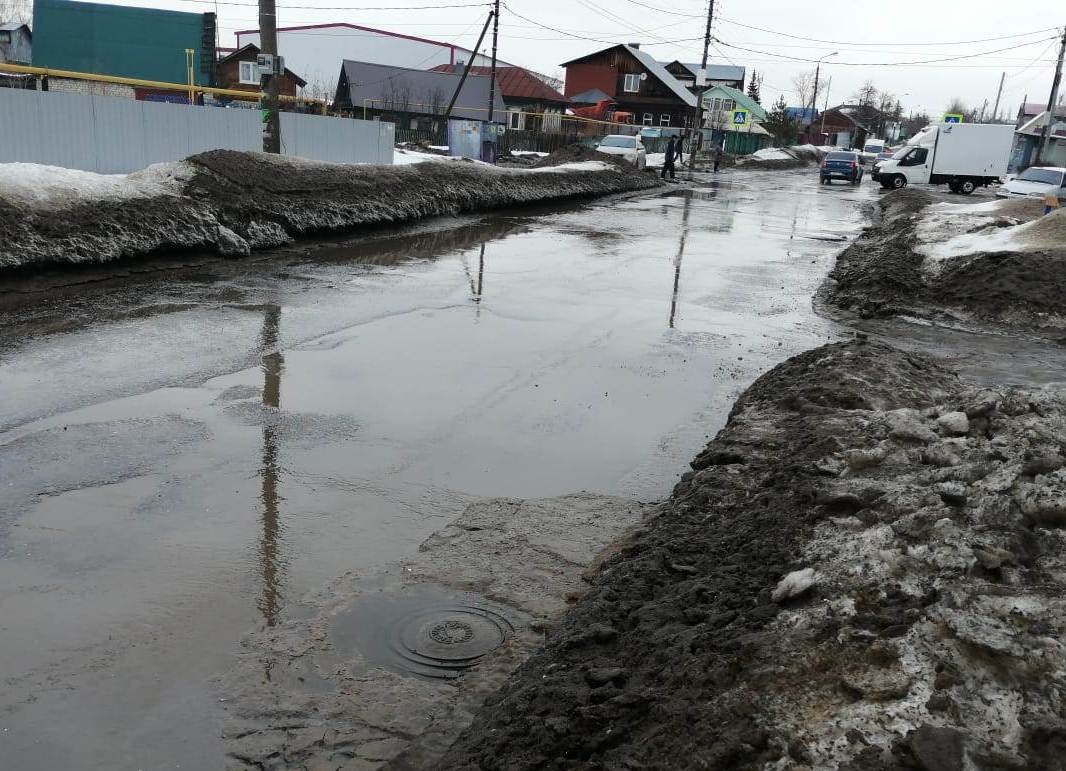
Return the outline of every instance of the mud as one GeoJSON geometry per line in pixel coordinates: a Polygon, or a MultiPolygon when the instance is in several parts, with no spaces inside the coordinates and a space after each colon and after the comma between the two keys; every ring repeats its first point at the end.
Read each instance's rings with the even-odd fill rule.
{"type": "MultiPolygon", "coordinates": [[[[1058,238],[1058,247],[1018,251],[991,251],[942,260],[933,270],[918,249],[916,233],[920,213],[936,200],[932,194],[917,189],[904,189],[883,195],[871,212],[873,224],[840,255],[817,299],[819,304],[832,315],[865,319],[905,316],[961,322],[980,322],[1060,334],[1066,323],[1060,300],[1066,290],[1066,243],[1058,238]]],[[[1029,202],[1004,202],[999,226],[1008,226],[1038,213],[1029,202]]],[[[1036,222],[1037,236],[1050,245],[1055,243],[1058,223],[1036,222]]]]}
{"type": "Polygon", "coordinates": [[[426,768],[438,759],[458,732],[470,724],[475,709],[542,641],[543,635],[584,587],[584,573],[620,534],[653,511],[651,506],[603,496],[575,495],[538,501],[492,500],[474,504],[458,519],[425,541],[415,557],[373,573],[346,575],[316,599],[314,614],[258,631],[247,638],[237,667],[223,678],[221,691],[227,714],[224,736],[228,769],[328,768],[369,769],[390,762],[401,768],[426,768]]]}
{"type": "Polygon", "coordinates": [[[597,572],[591,589],[533,657],[492,698],[436,767],[451,769],[593,768],[840,769],[1063,768],[1058,748],[1066,734],[1061,636],[1066,627],[1063,591],[1066,401],[1059,393],[971,389],[930,359],[860,340],[804,352],[761,377],[738,401],[726,426],[697,459],[662,511],[597,572]]]}
{"type": "Polygon", "coordinates": [[[211,251],[223,256],[244,257],[251,251],[281,246],[299,237],[415,221],[431,217],[492,210],[545,201],[584,198],[653,188],[661,184],[653,175],[641,174],[618,165],[601,170],[531,171],[499,169],[473,163],[423,164],[404,166],[348,166],[301,162],[254,153],[214,151],[190,157],[184,163],[192,169],[179,194],[86,201],[65,207],[43,206],[0,200],[0,269],[36,270],[45,265],[98,263],[168,251],[211,251]]]}

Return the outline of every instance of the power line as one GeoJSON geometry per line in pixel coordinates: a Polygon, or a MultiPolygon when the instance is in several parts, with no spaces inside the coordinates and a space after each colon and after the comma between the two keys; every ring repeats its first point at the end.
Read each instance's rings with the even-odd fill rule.
{"type": "MultiPolygon", "coordinates": [[[[902,62],[846,62],[834,61],[833,66],[853,66],[857,67],[878,66],[909,66],[939,63],[981,57],[1009,50],[1013,50],[1018,46],[1011,46],[988,51],[943,58],[902,62]]],[[[815,64],[818,60],[757,50],[731,44],[716,37],[717,42],[727,47],[751,53],[776,58],[815,64]]],[[[1048,39],[1043,39],[1035,42],[1044,42],[1048,39]]]]}

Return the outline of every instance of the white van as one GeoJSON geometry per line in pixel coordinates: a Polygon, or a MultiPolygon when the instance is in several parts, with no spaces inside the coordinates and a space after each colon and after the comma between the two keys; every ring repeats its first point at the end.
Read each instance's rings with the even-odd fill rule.
{"type": "Polygon", "coordinates": [[[871,177],[885,188],[901,188],[908,184],[947,184],[952,192],[970,194],[978,187],[998,182],[1005,176],[1014,139],[1014,126],[995,124],[958,124],[951,123],[930,126],[920,131],[889,159],[875,164],[871,177]]]}

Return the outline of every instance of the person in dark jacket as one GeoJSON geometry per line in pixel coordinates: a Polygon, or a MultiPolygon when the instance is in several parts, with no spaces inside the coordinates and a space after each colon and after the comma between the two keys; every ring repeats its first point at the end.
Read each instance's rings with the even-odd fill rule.
{"type": "Polygon", "coordinates": [[[713,151],[714,157],[714,173],[718,173],[720,164],[724,154],[724,148],[722,143],[717,143],[713,151]]]}
{"type": "Polygon", "coordinates": [[[675,144],[675,139],[671,137],[666,148],[664,164],[661,172],[661,176],[664,180],[668,171],[671,179],[676,179],[675,164],[676,153],[675,144]]]}

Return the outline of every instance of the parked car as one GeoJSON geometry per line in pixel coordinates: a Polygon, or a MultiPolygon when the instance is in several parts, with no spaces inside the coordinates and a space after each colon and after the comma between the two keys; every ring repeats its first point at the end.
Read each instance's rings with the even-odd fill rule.
{"type": "Polygon", "coordinates": [[[601,139],[596,149],[597,151],[605,154],[622,156],[626,161],[632,164],[637,168],[643,170],[646,165],[646,150],[640,137],[631,135],[609,135],[601,139]]]}
{"type": "Polygon", "coordinates": [[[857,152],[849,151],[833,151],[828,154],[821,164],[820,173],[820,180],[822,184],[831,184],[832,179],[843,179],[854,184],[860,183],[863,175],[863,169],[857,152]]]}
{"type": "Polygon", "coordinates": [[[997,190],[997,196],[1008,198],[1021,197],[1030,197],[1044,199],[1047,194],[1054,193],[1060,202],[1066,203],[1066,168],[1058,167],[1030,167],[1021,174],[1009,180],[997,190]]]}
{"type": "Polygon", "coordinates": [[[876,161],[888,148],[887,143],[882,140],[873,139],[866,142],[860,154],[862,163],[871,163],[876,161]]]}

